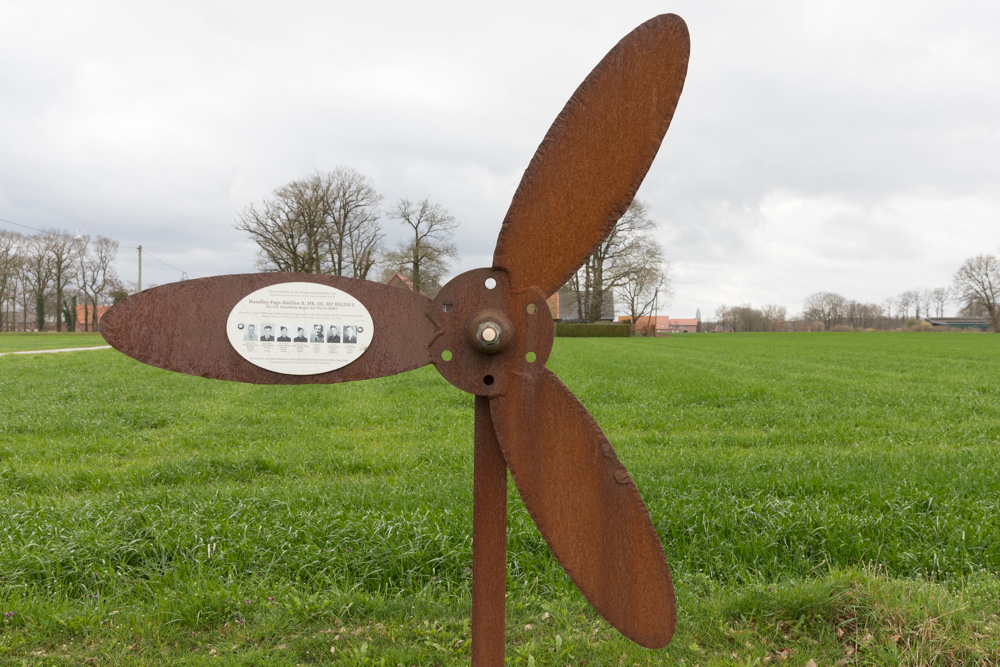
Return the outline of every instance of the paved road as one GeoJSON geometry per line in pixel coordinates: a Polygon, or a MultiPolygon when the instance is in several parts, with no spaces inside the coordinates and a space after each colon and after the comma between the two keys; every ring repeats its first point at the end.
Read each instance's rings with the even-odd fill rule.
{"type": "Polygon", "coordinates": [[[70,352],[90,350],[110,349],[111,346],[106,345],[104,346],[69,348],[42,350],[19,351],[0,353],[0,356],[3,356],[15,354],[36,354],[51,353],[70,352]]]}

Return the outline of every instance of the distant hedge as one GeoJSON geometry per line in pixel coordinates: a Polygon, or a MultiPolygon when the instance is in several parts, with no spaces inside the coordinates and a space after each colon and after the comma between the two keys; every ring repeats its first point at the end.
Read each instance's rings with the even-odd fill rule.
{"type": "Polygon", "coordinates": [[[600,324],[578,323],[559,323],[557,322],[555,326],[555,335],[558,337],[629,337],[631,334],[631,328],[630,324],[600,324]]]}

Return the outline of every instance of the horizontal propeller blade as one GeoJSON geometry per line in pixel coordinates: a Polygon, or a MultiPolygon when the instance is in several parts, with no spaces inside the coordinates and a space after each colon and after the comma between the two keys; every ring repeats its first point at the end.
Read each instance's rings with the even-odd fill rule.
{"type": "Polygon", "coordinates": [[[173,371],[210,378],[262,384],[306,384],[331,383],[388,376],[423,366],[430,362],[427,346],[434,334],[434,325],[425,314],[430,301],[425,295],[376,282],[316,274],[263,273],[222,276],[185,281],[150,289],[129,297],[112,307],[101,319],[100,330],[107,342],[123,353],[147,364],[173,371]],[[263,288],[293,282],[316,283],[341,290],[362,304],[371,316],[373,325],[372,339],[366,351],[347,365],[330,371],[306,375],[291,374],[269,370],[249,361],[238,353],[230,342],[227,324],[230,313],[244,297],[263,288]]]}
{"type": "Polygon", "coordinates": [[[552,125],[524,173],[501,228],[494,257],[494,268],[507,270],[516,289],[537,285],[547,296],[559,289],[603,240],[631,202],[656,155],[674,113],[686,75],[689,53],[689,37],[685,22],[675,15],[661,15],[639,26],[614,47],[580,85],[552,125]]]}
{"type": "Polygon", "coordinates": [[[525,505],[553,553],[578,588],[598,612],[627,638],[652,649],[667,645],[674,632],[676,615],[673,587],[662,546],[639,491],[595,420],[556,376],[546,369],[536,376],[517,375],[503,396],[490,398],[490,407],[497,436],[506,462],[525,505]]]}

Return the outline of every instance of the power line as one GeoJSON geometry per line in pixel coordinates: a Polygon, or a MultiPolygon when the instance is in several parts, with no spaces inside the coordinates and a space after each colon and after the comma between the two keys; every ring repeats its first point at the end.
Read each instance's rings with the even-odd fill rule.
{"type": "MultiPolygon", "coordinates": [[[[149,257],[185,276],[190,275],[185,271],[180,269],[146,252],[145,254],[149,257]]],[[[4,222],[13,225],[41,233],[45,233],[45,231],[6,219],[0,218],[0,222],[4,222]]]]}
{"type": "Polygon", "coordinates": [[[188,273],[176,267],[169,264],[162,260],[151,255],[151,254],[144,250],[143,253],[146,256],[151,258],[172,269],[182,274],[186,274],[188,273]]]}
{"type": "Polygon", "coordinates": [[[13,225],[21,227],[32,230],[37,232],[44,233],[44,230],[42,230],[25,225],[15,222],[6,219],[0,218],[0,222],[4,222],[13,225]]]}

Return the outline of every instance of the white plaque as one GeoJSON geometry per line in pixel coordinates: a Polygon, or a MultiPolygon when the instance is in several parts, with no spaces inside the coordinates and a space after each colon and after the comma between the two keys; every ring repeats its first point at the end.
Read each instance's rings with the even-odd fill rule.
{"type": "Polygon", "coordinates": [[[253,364],[268,370],[291,375],[309,375],[323,373],[346,366],[364,354],[373,339],[374,330],[373,321],[367,309],[355,298],[343,291],[326,285],[304,282],[288,282],[265,287],[246,296],[229,312],[227,332],[230,343],[241,356],[253,364]]]}

